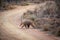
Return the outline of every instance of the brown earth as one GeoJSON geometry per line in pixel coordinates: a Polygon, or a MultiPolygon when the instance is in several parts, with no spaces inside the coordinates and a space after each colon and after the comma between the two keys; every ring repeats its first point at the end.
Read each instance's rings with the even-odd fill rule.
{"type": "Polygon", "coordinates": [[[20,18],[22,14],[28,10],[34,10],[34,9],[36,5],[28,5],[30,6],[19,7],[13,10],[3,11],[5,12],[0,12],[0,20],[1,18],[0,23],[0,31],[1,35],[0,33],[0,39],[3,40],[60,40],[60,38],[58,38],[54,36],[48,34],[44,32],[39,30],[40,29],[20,29],[19,25],[20,21],[20,18]]]}

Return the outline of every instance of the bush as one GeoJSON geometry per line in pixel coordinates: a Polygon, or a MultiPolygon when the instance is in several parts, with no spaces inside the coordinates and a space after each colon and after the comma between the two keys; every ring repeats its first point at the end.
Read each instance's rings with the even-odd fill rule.
{"type": "Polygon", "coordinates": [[[30,4],[31,3],[23,2],[19,4],[22,6],[26,6],[30,4]]]}

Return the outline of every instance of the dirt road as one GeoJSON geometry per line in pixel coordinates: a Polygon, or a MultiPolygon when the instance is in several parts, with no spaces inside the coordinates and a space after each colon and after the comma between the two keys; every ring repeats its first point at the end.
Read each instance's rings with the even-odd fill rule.
{"type": "Polygon", "coordinates": [[[21,29],[19,28],[20,18],[22,14],[28,10],[35,10],[33,9],[37,6],[35,5],[31,5],[23,7],[19,7],[16,9],[2,12],[0,12],[0,20],[1,18],[0,22],[1,20],[0,25],[0,32],[1,34],[0,39],[3,40],[60,40],[60,39],[57,38],[53,36],[49,35],[44,32],[43,32],[38,29],[21,29]]]}

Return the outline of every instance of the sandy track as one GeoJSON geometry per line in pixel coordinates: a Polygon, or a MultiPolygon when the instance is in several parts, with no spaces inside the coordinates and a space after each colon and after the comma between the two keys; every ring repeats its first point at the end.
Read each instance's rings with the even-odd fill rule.
{"type": "Polygon", "coordinates": [[[16,9],[3,12],[1,12],[0,16],[1,14],[0,18],[1,20],[0,24],[1,22],[0,29],[1,37],[0,35],[1,40],[59,40],[55,37],[50,35],[48,35],[45,33],[41,31],[38,30],[40,29],[20,29],[19,27],[19,23],[20,23],[19,19],[23,13],[27,11],[28,10],[34,10],[34,9],[36,5],[29,5],[31,6],[19,7],[16,9]]]}

